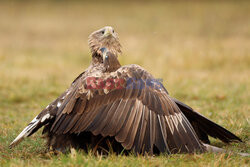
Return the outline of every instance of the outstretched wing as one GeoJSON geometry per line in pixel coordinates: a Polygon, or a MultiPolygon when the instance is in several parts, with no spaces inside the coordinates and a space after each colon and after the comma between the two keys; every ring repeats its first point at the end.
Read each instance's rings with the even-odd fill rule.
{"type": "Polygon", "coordinates": [[[187,118],[192,125],[194,129],[200,140],[204,142],[209,144],[210,142],[208,136],[208,135],[212,137],[217,138],[226,143],[237,141],[242,142],[242,140],[238,137],[226,129],[212,121],[207,118],[199,113],[193,110],[192,108],[185,104],[181,102],[176,99],[172,98],[172,99],[177,105],[183,113],[187,118]]]}
{"type": "Polygon", "coordinates": [[[106,74],[96,74],[94,77],[90,76],[83,78],[77,80],[74,88],[70,91],[61,105],[58,109],[55,121],[51,128],[51,132],[57,134],[78,133],[86,131],[90,131],[95,135],[101,134],[103,136],[114,136],[116,140],[122,144],[127,149],[131,149],[137,152],[152,152],[155,146],[159,151],[171,153],[182,152],[186,152],[203,151],[203,147],[197,137],[191,125],[172,99],[168,95],[161,85],[154,79],[152,75],[137,65],[128,65],[120,68],[114,72],[106,74]]]}
{"type": "Polygon", "coordinates": [[[12,142],[9,147],[11,148],[17,145],[26,137],[30,136],[36,132],[39,129],[49,123],[53,122],[55,118],[57,113],[60,106],[68,95],[72,88],[73,89],[75,86],[75,82],[79,80],[85,73],[87,71],[85,71],[79,75],[72,83],[71,86],[56,99],[51,103],[34,118],[12,142]]]}

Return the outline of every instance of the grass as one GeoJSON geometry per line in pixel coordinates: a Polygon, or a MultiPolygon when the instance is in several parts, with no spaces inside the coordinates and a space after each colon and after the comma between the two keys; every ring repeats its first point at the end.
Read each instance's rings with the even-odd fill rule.
{"type": "Polygon", "coordinates": [[[186,2],[182,1],[174,2],[141,2],[117,3],[113,2],[81,3],[77,1],[72,3],[62,2],[33,3],[1,2],[0,6],[0,142],[0,166],[103,166],[225,166],[249,166],[249,158],[232,155],[206,153],[201,155],[177,155],[152,157],[112,155],[107,157],[95,156],[81,152],[76,152],[66,155],[54,155],[50,153],[45,153],[44,141],[41,137],[41,130],[12,150],[8,149],[9,144],[27,124],[50,102],[69,86],[72,80],[88,66],[91,58],[87,44],[87,37],[93,31],[107,25],[112,25],[119,34],[123,49],[123,53],[120,57],[121,64],[138,64],[142,66],[158,78],[162,78],[164,84],[172,96],[181,100],[211,119],[238,135],[245,142],[226,145],[219,141],[212,139],[212,144],[237,152],[250,152],[249,145],[250,128],[249,124],[250,78],[250,22],[248,17],[250,9],[250,3],[246,1],[222,1],[218,2],[200,1],[186,2]]]}

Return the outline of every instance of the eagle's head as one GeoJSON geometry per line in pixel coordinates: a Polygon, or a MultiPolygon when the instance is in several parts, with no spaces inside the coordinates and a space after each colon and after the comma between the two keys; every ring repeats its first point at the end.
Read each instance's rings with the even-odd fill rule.
{"type": "Polygon", "coordinates": [[[120,54],[121,54],[121,45],[119,41],[118,35],[114,30],[112,27],[108,26],[105,27],[100,29],[90,34],[89,39],[89,46],[91,50],[93,58],[100,62],[103,60],[101,55],[102,55],[100,51],[101,48],[106,48],[113,54],[117,56],[120,54]]]}

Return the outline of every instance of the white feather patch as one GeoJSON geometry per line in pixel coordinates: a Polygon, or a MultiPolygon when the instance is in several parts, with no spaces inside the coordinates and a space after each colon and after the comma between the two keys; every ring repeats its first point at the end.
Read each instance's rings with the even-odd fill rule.
{"type": "Polygon", "coordinates": [[[67,91],[66,96],[70,94],[71,91],[67,91]]]}
{"type": "Polygon", "coordinates": [[[45,115],[44,115],[41,120],[41,122],[43,122],[47,119],[50,118],[50,114],[49,113],[45,115]]]}
{"type": "Polygon", "coordinates": [[[62,103],[59,101],[57,104],[58,109],[60,107],[62,103]]]}

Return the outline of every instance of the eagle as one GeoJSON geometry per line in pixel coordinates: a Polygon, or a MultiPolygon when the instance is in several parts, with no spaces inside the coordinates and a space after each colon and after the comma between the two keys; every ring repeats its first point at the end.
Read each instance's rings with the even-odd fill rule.
{"type": "Polygon", "coordinates": [[[217,138],[226,143],[235,141],[242,142],[241,139],[221,126],[215,123],[194,110],[189,106],[170,96],[163,84],[141,66],[135,64],[122,66],[119,62],[118,57],[121,53],[121,45],[117,34],[113,27],[107,26],[90,34],[89,39],[89,45],[92,57],[92,61],[89,67],[74,80],[67,90],[40,112],[14,140],[10,145],[10,149],[20,143],[23,139],[32,135],[39,129],[44,127],[42,133],[46,136],[48,149],[65,153],[72,148],[76,149],[91,150],[102,154],[107,153],[112,150],[116,153],[127,152],[133,152],[137,154],[154,154],[165,153],[169,154],[182,153],[206,152],[210,150],[215,151],[220,151],[221,149],[210,145],[209,137],[217,138]]]}

